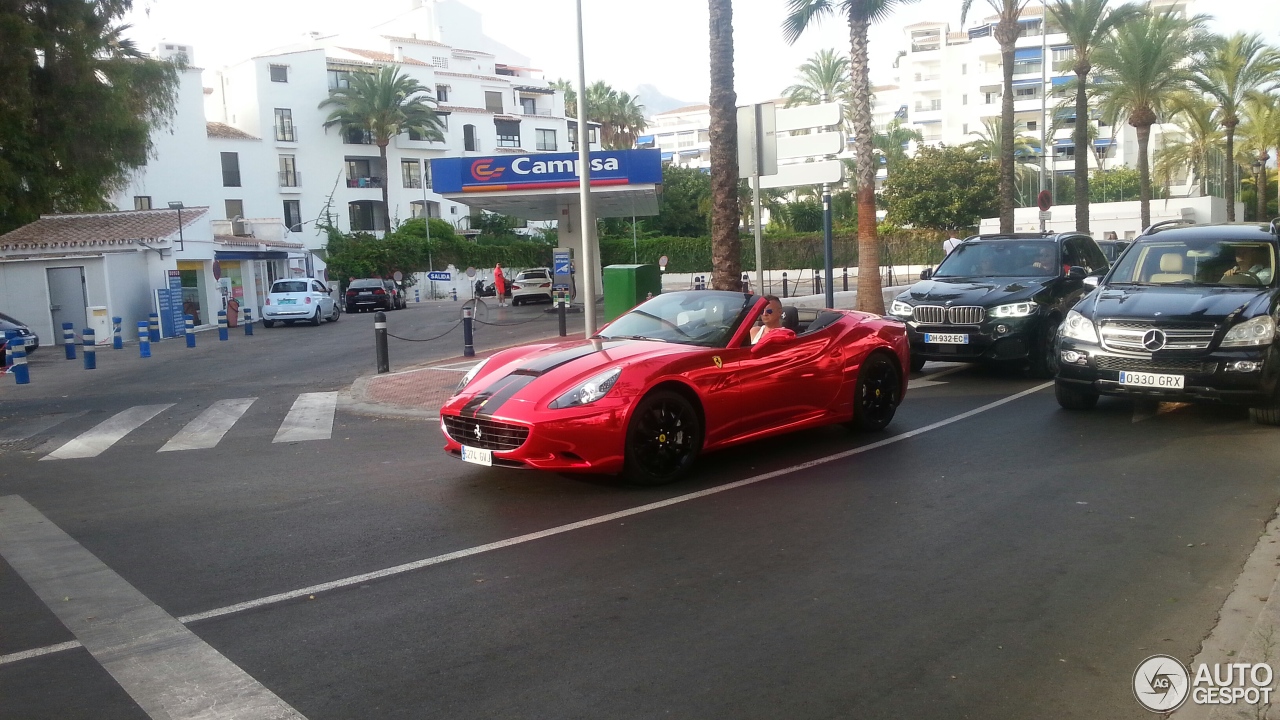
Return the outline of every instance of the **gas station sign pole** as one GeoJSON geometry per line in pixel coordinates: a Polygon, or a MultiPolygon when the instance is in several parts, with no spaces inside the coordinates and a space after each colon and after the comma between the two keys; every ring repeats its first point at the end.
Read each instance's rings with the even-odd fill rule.
{"type": "Polygon", "coordinates": [[[595,256],[592,238],[595,228],[595,216],[591,205],[590,182],[591,173],[590,160],[590,138],[586,102],[587,87],[586,82],[582,0],[576,0],[578,57],[578,92],[577,97],[580,206],[580,218],[583,250],[582,259],[584,271],[582,275],[584,301],[585,335],[588,339],[597,331],[595,273],[599,259],[595,256]]]}

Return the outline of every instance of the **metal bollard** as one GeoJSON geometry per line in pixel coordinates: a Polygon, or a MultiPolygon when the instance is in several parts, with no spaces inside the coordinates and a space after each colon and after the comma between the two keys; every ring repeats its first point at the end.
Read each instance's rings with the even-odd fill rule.
{"type": "Polygon", "coordinates": [[[16,384],[29,384],[30,382],[25,343],[22,343],[13,348],[12,359],[12,366],[11,371],[15,378],[16,384]]]}
{"type": "Polygon", "coordinates": [[[848,281],[848,269],[846,266],[843,270],[843,290],[847,292],[849,288],[848,281]]]}
{"type": "Polygon", "coordinates": [[[389,359],[386,315],[382,310],[375,313],[374,323],[375,335],[375,349],[377,368],[377,372],[380,374],[389,372],[389,359]]]}
{"type": "Polygon", "coordinates": [[[245,319],[244,334],[247,336],[251,336],[254,334],[253,329],[253,317],[252,308],[246,307],[244,311],[245,315],[245,319]]]}
{"type": "Polygon", "coordinates": [[[63,329],[63,338],[66,360],[76,360],[75,337],[75,332],[73,328],[73,323],[67,322],[62,323],[63,329]]]}
{"type": "Polygon", "coordinates": [[[149,326],[146,321],[140,321],[137,323],[138,329],[138,337],[140,358],[151,358],[151,352],[149,326]]]}
{"type": "Polygon", "coordinates": [[[816,268],[813,272],[813,294],[820,294],[822,291],[820,281],[820,273],[816,268]]]}
{"type": "Polygon", "coordinates": [[[113,327],[113,349],[123,349],[123,343],[121,326],[123,321],[121,317],[112,317],[113,327]]]}
{"type": "Polygon", "coordinates": [[[414,299],[415,303],[421,303],[420,296],[420,289],[415,287],[414,290],[414,299]]]}
{"type": "Polygon", "coordinates": [[[464,357],[474,357],[475,353],[473,345],[472,309],[468,308],[463,308],[463,318],[462,322],[463,328],[464,352],[464,357]]]}
{"type": "Polygon", "coordinates": [[[567,293],[558,292],[556,301],[557,303],[558,325],[559,337],[567,337],[567,293]]]}
{"type": "Polygon", "coordinates": [[[149,318],[149,328],[148,333],[150,342],[157,343],[161,342],[160,322],[158,313],[150,313],[149,318]]]}
{"type": "Polygon", "coordinates": [[[456,287],[455,287],[451,289],[452,301],[456,301],[458,300],[457,291],[456,287]]]}
{"type": "Polygon", "coordinates": [[[84,349],[84,369],[89,370],[96,369],[96,344],[95,331],[91,328],[85,328],[82,333],[84,349]]]}
{"type": "Polygon", "coordinates": [[[220,341],[226,341],[229,339],[228,332],[228,321],[227,312],[224,310],[219,310],[217,314],[218,316],[218,332],[220,341]]]}
{"type": "Polygon", "coordinates": [[[750,293],[750,288],[749,277],[748,273],[743,272],[741,288],[743,293],[750,293]]]}
{"type": "Polygon", "coordinates": [[[787,272],[783,271],[782,274],[782,298],[788,298],[788,279],[787,272]]]}
{"type": "Polygon", "coordinates": [[[196,348],[196,340],[194,328],[194,316],[189,314],[184,316],[186,339],[186,346],[189,348],[196,348]]]}

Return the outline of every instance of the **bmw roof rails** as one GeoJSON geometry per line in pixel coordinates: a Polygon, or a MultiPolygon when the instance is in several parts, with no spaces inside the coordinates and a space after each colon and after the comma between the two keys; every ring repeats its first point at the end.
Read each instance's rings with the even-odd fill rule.
{"type": "Polygon", "coordinates": [[[1139,236],[1144,236],[1151,235],[1166,227],[1174,225],[1190,225],[1195,223],[1184,219],[1174,219],[1156,223],[1150,226],[1143,231],[1139,236]]]}

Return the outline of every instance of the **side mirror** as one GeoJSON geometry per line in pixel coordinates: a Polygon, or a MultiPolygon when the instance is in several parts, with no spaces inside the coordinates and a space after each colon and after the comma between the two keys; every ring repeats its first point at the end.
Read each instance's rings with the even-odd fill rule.
{"type": "Polygon", "coordinates": [[[1088,276],[1088,272],[1086,268],[1079,266],[1071,266],[1067,274],[1067,277],[1073,279],[1083,279],[1088,276]]]}
{"type": "Polygon", "coordinates": [[[933,274],[933,268],[926,268],[921,271],[919,276],[920,280],[928,280],[932,278],[933,274]]]}
{"type": "Polygon", "coordinates": [[[1097,275],[1091,275],[1083,278],[1083,283],[1086,288],[1093,289],[1098,287],[1100,283],[1101,277],[1097,275]]]}

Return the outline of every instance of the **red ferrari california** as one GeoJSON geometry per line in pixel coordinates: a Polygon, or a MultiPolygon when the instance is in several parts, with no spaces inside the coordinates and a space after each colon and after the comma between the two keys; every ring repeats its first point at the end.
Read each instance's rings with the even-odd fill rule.
{"type": "Polygon", "coordinates": [[[621,316],[586,341],[528,345],[500,352],[472,367],[440,412],[447,452],[476,464],[572,472],[622,474],[634,484],[657,485],[684,477],[701,453],[796,430],[838,422],[860,430],[880,430],[889,424],[906,391],[909,348],[903,323],[864,312],[783,308],[783,326],[752,345],[749,332],[762,317],[768,302],[760,296],[718,290],[663,293],[621,316]]]}

